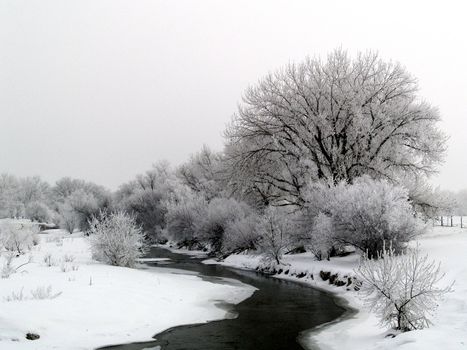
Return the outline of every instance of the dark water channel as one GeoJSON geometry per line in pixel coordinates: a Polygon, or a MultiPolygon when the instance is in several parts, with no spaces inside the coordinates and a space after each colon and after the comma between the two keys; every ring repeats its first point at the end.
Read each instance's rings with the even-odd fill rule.
{"type": "Polygon", "coordinates": [[[251,271],[245,271],[217,265],[206,265],[201,263],[202,258],[194,258],[186,255],[176,254],[162,248],[152,248],[147,257],[162,258],[167,258],[171,260],[148,264],[154,266],[180,269],[201,273],[200,277],[215,283],[227,283],[222,278],[234,279],[253,286],[258,289],[251,297],[236,305],[230,307],[238,317],[224,320],[194,325],[174,327],[155,336],[155,341],[143,343],[136,343],[107,347],[104,349],[139,350],[146,349],[179,350],[299,350],[305,349],[300,343],[300,333],[335,319],[342,315],[346,311],[341,307],[336,305],[332,297],[327,294],[298,283],[281,280],[251,271]]]}

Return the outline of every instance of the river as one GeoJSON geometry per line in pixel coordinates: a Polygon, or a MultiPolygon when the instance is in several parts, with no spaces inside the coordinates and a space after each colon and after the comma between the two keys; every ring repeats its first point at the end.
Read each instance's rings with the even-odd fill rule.
{"type": "Polygon", "coordinates": [[[206,265],[201,263],[203,258],[190,256],[171,252],[165,249],[153,247],[146,257],[167,258],[171,260],[152,263],[147,264],[152,266],[171,268],[200,273],[200,277],[214,283],[229,283],[228,279],[234,279],[253,286],[258,289],[251,297],[236,305],[224,305],[220,307],[227,307],[235,318],[193,325],[175,327],[154,336],[156,341],[120,345],[102,348],[103,349],[136,350],[149,349],[172,350],[292,350],[314,349],[311,345],[304,345],[302,339],[304,332],[324,323],[334,320],[341,316],[346,311],[336,304],[332,296],[300,283],[282,280],[252,271],[241,270],[218,265],[206,265]]]}

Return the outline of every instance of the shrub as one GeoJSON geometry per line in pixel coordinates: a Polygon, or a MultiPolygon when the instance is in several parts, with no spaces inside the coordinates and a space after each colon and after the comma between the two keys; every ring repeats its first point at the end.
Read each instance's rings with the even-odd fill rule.
{"type": "Polygon", "coordinates": [[[312,240],[317,240],[318,246],[322,246],[323,242],[328,246],[351,245],[366,253],[371,257],[377,257],[378,252],[382,251],[383,241],[392,242],[393,249],[397,252],[402,252],[404,244],[422,232],[424,228],[416,217],[408,196],[407,190],[401,187],[392,185],[386,181],[377,181],[365,176],[358,179],[352,184],[343,183],[330,187],[318,185],[309,193],[309,208],[307,213],[311,216],[312,228],[316,231],[311,233],[312,240]]]}
{"type": "Polygon", "coordinates": [[[256,249],[260,238],[258,231],[258,226],[257,224],[260,219],[260,217],[254,213],[249,215],[229,222],[225,228],[224,239],[224,245],[227,250],[231,252],[235,251],[239,251],[251,249],[256,249]]]}
{"type": "Polygon", "coordinates": [[[144,252],[144,238],[143,233],[133,217],[123,212],[116,212],[110,213],[102,212],[99,218],[95,216],[90,222],[90,226],[89,233],[93,257],[97,260],[108,264],[118,266],[133,267],[137,259],[141,257],[144,252]]]}
{"type": "Polygon", "coordinates": [[[224,235],[227,228],[231,223],[241,218],[246,217],[251,210],[245,203],[234,200],[236,199],[215,198],[207,206],[205,215],[198,218],[195,224],[195,229],[198,235],[201,240],[209,243],[213,252],[221,252],[224,247],[223,245],[224,235]]]}
{"type": "Polygon", "coordinates": [[[32,248],[36,240],[35,236],[37,235],[37,227],[32,225],[32,223],[18,223],[11,220],[4,220],[0,225],[0,242],[6,250],[14,252],[18,254],[22,254],[26,251],[32,248]]]}
{"type": "Polygon", "coordinates": [[[437,302],[440,297],[451,290],[451,286],[441,288],[437,286],[444,275],[440,273],[440,265],[428,259],[428,256],[421,255],[418,249],[410,250],[405,254],[397,256],[392,248],[386,250],[384,246],[378,260],[372,260],[364,256],[356,272],[357,277],[362,283],[360,291],[362,292],[367,304],[379,317],[382,324],[391,326],[402,331],[406,331],[424,328],[430,326],[430,318],[437,307],[437,302]]]}

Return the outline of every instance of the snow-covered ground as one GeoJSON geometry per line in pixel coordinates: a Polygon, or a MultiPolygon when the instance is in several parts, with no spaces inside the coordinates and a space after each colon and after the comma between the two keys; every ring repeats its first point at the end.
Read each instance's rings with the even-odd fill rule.
{"type": "MultiPolygon", "coordinates": [[[[307,335],[310,343],[317,344],[322,350],[355,349],[361,350],[414,349],[439,349],[448,350],[467,349],[467,228],[462,229],[458,227],[436,227],[411,244],[419,244],[422,252],[427,253],[431,258],[441,262],[441,270],[446,273],[443,283],[447,285],[455,280],[453,291],[445,296],[435,314],[432,326],[427,329],[400,334],[394,338],[386,337],[388,329],[379,327],[377,318],[365,308],[357,292],[350,286],[337,287],[320,278],[319,272],[323,271],[338,274],[341,279],[345,281],[344,276],[353,276],[353,270],[358,264],[359,256],[353,255],[341,258],[334,258],[329,261],[315,261],[309,253],[285,256],[283,270],[277,278],[295,279],[334,293],[338,296],[344,298],[351,307],[359,311],[340,322],[335,322],[327,326],[321,327],[307,335]]],[[[261,257],[256,255],[232,255],[220,264],[242,268],[255,268],[261,264],[261,257]]],[[[216,263],[211,259],[205,263],[216,263]]]]}
{"type": "MultiPolygon", "coordinates": [[[[0,279],[0,349],[90,349],[105,345],[150,340],[154,334],[176,325],[196,323],[228,317],[228,312],[215,305],[219,302],[238,303],[251,295],[255,291],[252,287],[238,283],[216,284],[204,281],[195,275],[173,274],[163,269],[132,269],[103,265],[92,260],[87,239],[76,234],[70,235],[57,229],[46,234],[40,234],[41,242],[31,252],[32,261],[6,279],[0,279]],[[28,332],[39,334],[41,339],[31,341],[24,338],[28,332]],[[33,293],[48,297],[42,300],[33,298],[33,293]],[[52,263],[46,263],[48,255],[52,263]]],[[[28,261],[29,255],[14,259],[13,266],[28,261]]],[[[4,253],[0,260],[0,268],[5,260],[4,253]]]]}

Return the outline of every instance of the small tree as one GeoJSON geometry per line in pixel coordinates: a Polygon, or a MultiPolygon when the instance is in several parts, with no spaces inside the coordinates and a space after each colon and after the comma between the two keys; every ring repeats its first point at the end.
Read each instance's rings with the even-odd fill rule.
{"type": "Polygon", "coordinates": [[[259,244],[260,248],[264,254],[266,260],[273,261],[280,265],[282,256],[292,248],[294,241],[290,233],[294,231],[293,225],[293,221],[289,219],[288,214],[282,208],[274,207],[268,207],[259,222],[257,229],[260,236],[261,236],[259,244]]]}
{"type": "Polygon", "coordinates": [[[142,231],[133,217],[123,212],[116,212],[110,213],[102,212],[100,217],[93,217],[89,224],[90,226],[89,232],[93,257],[97,260],[108,264],[117,266],[134,267],[136,261],[144,252],[144,236],[142,231]]]}
{"type": "Polygon", "coordinates": [[[445,275],[440,273],[440,265],[428,259],[427,255],[420,255],[419,249],[410,250],[404,255],[395,255],[393,248],[385,249],[379,254],[379,260],[372,260],[364,256],[356,272],[357,277],[362,283],[361,291],[368,306],[378,314],[381,324],[391,326],[403,332],[427,327],[431,324],[430,319],[437,306],[437,302],[440,297],[451,290],[452,285],[442,288],[437,285],[445,275]]]}
{"type": "Polygon", "coordinates": [[[64,203],[59,206],[59,223],[60,227],[64,229],[70,233],[71,234],[73,233],[75,229],[79,227],[80,219],[78,215],[67,201],[64,202],[64,203]]]}

